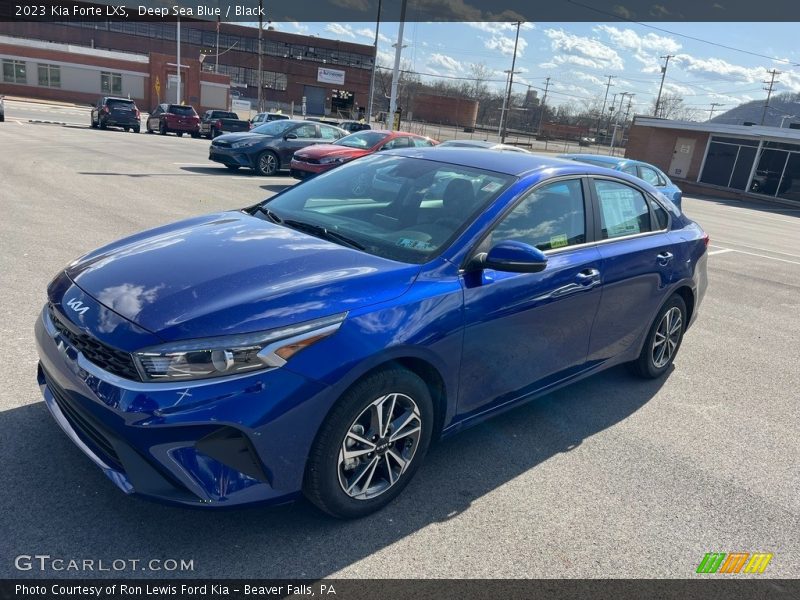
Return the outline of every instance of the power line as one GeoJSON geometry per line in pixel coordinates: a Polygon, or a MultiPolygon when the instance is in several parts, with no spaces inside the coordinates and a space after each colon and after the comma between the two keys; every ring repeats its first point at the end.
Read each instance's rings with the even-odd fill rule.
{"type": "Polygon", "coordinates": [[[783,59],[742,49],[680,33],[676,32],[624,17],[618,14],[612,13],[572,0],[567,0],[567,2],[604,15],[612,17],[614,21],[623,21],[638,25],[662,32],[718,47],[737,52],[759,57],[794,66],[800,66],[800,64],[791,62],[787,59],[783,59]]]}

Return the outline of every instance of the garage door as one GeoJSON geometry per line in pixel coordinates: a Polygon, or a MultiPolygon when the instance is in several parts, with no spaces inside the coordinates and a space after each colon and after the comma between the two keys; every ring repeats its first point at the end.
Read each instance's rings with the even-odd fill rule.
{"type": "Polygon", "coordinates": [[[304,88],[304,96],[306,97],[307,115],[325,115],[325,108],[326,88],[305,85],[304,88]]]}

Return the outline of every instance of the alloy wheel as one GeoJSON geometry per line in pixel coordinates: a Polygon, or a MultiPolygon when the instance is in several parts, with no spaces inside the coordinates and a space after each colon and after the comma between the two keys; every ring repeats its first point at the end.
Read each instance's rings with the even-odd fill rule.
{"type": "Polygon", "coordinates": [[[403,393],[389,393],[378,398],[363,410],[351,425],[341,444],[338,460],[338,477],[341,488],[350,497],[359,500],[368,500],[383,494],[398,482],[413,460],[420,438],[422,423],[419,408],[412,398],[403,393]]]}
{"type": "Polygon", "coordinates": [[[663,316],[656,330],[653,338],[652,355],[653,364],[657,368],[662,368],[668,364],[672,358],[677,348],[680,338],[682,330],[682,313],[679,308],[672,306],[663,316]]]}
{"type": "Polygon", "coordinates": [[[272,153],[268,152],[262,155],[259,159],[259,169],[262,173],[269,174],[273,174],[277,169],[275,156],[272,153]]]}

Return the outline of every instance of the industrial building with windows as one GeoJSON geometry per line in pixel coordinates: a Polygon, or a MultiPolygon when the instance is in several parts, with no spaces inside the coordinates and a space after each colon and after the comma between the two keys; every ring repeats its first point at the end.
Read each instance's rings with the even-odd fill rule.
{"type": "Polygon", "coordinates": [[[687,122],[636,116],[630,131],[626,151],[626,156],[653,163],[679,182],[683,188],[699,192],[706,191],[733,197],[749,196],[783,201],[800,202],[800,129],[687,122]]]}
{"type": "MultiPolygon", "coordinates": [[[[0,22],[3,68],[0,93],[81,102],[105,93],[129,95],[141,100],[145,109],[154,106],[177,81],[176,58],[177,24],[156,22],[72,21],[68,23],[22,23],[0,22]],[[107,60],[109,69],[99,71],[98,77],[73,78],[68,86],[59,69],[49,67],[64,66],[64,55],[48,62],[46,52],[49,48],[40,44],[53,44],[48,50],[74,54],[77,64],[92,63],[92,67],[101,68],[107,60]],[[165,57],[163,78],[158,71],[150,78],[143,58],[152,54],[165,57]],[[142,84],[126,83],[126,72],[143,75],[142,84]],[[140,69],[120,69],[115,59],[140,64],[140,69]],[[32,43],[39,42],[37,56],[28,56],[32,43]]],[[[367,106],[371,71],[375,56],[374,46],[287,33],[268,28],[262,31],[261,54],[262,109],[295,107],[300,113],[303,99],[308,115],[359,116],[367,106]]],[[[234,24],[199,21],[184,21],[180,24],[182,76],[186,86],[185,101],[204,108],[228,108],[202,102],[199,83],[202,79],[213,83],[230,82],[231,94],[255,102],[258,97],[259,28],[234,24]]]]}

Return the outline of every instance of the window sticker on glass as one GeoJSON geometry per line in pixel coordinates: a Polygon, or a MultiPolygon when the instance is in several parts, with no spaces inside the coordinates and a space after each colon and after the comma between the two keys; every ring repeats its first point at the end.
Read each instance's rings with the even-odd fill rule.
{"type": "Polygon", "coordinates": [[[639,211],[637,207],[637,195],[634,190],[620,186],[602,188],[598,185],[598,191],[600,195],[602,215],[608,237],[612,238],[636,234],[641,232],[639,221],[639,211]]]}
{"type": "Polygon", "coordinates": [[[426,241],[416,239],[406,238],[401,238],[397,241],[397,245],[401,247],[406,248],[418,250],[430,250],[436,247],[435,246],[426,241]]]}
{"type": "Polygon", "coordinates": [[[491,181],[484,185],[481,189],[482,192],[492,193],[500,189],[501,185],[499,182],[491,181]]]}
{"type": "Polygon", "coordinates": [[[556,248],[566,246],[568,245],[568,239],[566,234],[558,234],[550,237],[550,248],[556,248]]]}

